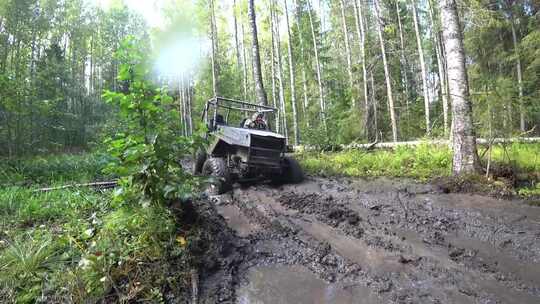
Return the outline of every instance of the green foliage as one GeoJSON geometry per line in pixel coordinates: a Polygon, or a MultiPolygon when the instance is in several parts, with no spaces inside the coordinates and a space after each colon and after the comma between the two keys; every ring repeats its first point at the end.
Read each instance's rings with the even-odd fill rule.
{"type": "Polygon", "coordinates": [[[123,92],[104,92],[104,98],[118,109],[123,128],[107,141],[111,156],[60,156],[57,161],[38,159],[20,161],[4,178],[8,181],[52,182],[66,179],[91,177],[103,167],[103,162],[108,161],[107,174],[120,177],[120,187],[113,193],[99,193],[88,190],[61,190],[44,193],[16,187],[7,188],[0,192],[0,221],[6,241],[0,247],[0,295],[13,302],[101,302],[114,291],[116,301],[163,301],[165,291],[179,293],[185,282],[183,268],[186,264],[186,243],[177,241],[178,224],[166,204],[180,201],[191,194],[200,183],[182,168],[181,161],[203,144],[203,137],[183,137],[178,135],[177,113],[171,104],[172,99],[161,89],[155,88],[149,80],[148,51],[142,42],[130,37],[122,43],[117,58],[121,64],[118,80],[123,86],[123,92]],[[60,173],[68,170],[79,171],[83,173],[60,173]]]}
{"type": "Polygon", "coordinates": [[[42,156],[20,159],[2,159],[0,166],[0,184],[7,185],[21,185],[38,184],[43,185],[57,183],[96,181],[112,178],[113,177],[102,172],[106,165],[113,160],[109,155],[101,153],[89,153],[87,154],[69,154],[42,156]]]}
{"type": "MultiPolygon", "coordinates": [[[[444,176],[449,176],[451,172],[452,154],[448,147],[423,144],[415,148],[399,147],[393,150],[378,150],[374,151],[350,150],[332,153],[320,152],[305,152],[300,154],[299,158],[305,170],[313,174],[340,175],[357,177],[376,176],[409,177],[427,179],[444,176]]],[[[540,144],[522,144],[516,143],[508,146],[497,145],[493,147],[492,158],[493,162],[499,164],[509,164],[515,167],[517,172],[538,172],[540,168],[540,144]]],[[[487,153],[483,162],[487,162],[487,153]]]]}
{"type": "Polygon", "coordinates": [[[111,117],[111,110],[101,100],[100,95],[103,89],[117,89],[117,63],[113,56],[121,40],[128,34],[146,36],[146,30],[141,17],[133,13],[123,4],[105,9],[81,0],[52,1],[30,0],[5,0],[0,2],[0,102],[0,155],[14,157],[52,152],[79,151],[89,149],[89,143],[98,140],[101,125],[111,117]]]}
{"type": "Polygon", "coordinates": [[[536,197],[540,196],[540,181],[533,186],[534,187],[523,188],[518,191],[519,194],[526,197],[531,197],[535,196],[536,197]]]}
{"type": "Polygon", "coordinates": [[[362,176],[383,176],[425,178],[440,176],[446,176],[450,174],[451,160],[451,152],[446,148],[432,146],[425,144],[415,148],[400,147],[394,150],[380,150],[372,152],[368,152],[357,150],[350,150],[342,152],[332,153],[313,153],[309,152],[300,155],[300,160],[306,171],[316,174],[353,176],[357,177],[362,176]]]}
{"type": "Polygon", "coordinates": [[[177,290],[182,287],[182,271],[175,273],[179,266],[171,263],[182,263],[185,251],[175,239],[177,228],[170,211],[164,208],[113,207],[111,193],[100,193],[90,190],[62,190],[39,194],[23,188],[9,188],[0,190],[0,293],[4,303],[32,303],[36,301],[62,303],[66,302],[93,303],[101,301],[114,289],[118,296],[146,299],[157,298],[169,283],[168,290],[177,290]]]}
{"type": "Polygon", "coordinates": [[[43,286],[42,283],[48,272],[54,272],[62,264],[62,259],[56,247],[58,244],[53,244],[53,238],[51,234],[41,230],[39,233],[18,235],[1,254],[0,259],[0,268],[3,274],[0,278],[0,284],[9,286],[13,291],[18,292],[16,296],[16,302],[21,303],[30,303],[41,295],[43,286]]]}
{"type": "MultiPolygon", "coordinates": [[[[24,226],[31,226],[41,224],[46,224],[58,218],[69,219],[74,219],[82,214],[88,213],[92,210],[95,210],[99,200],[99,195],[93,193],[77,192],[53,191],[45,193],[36,193],[34,190],[15,187],[10,187],[3,190],[0,194],[0,214],[7,219],[12,218],[8,221],[11,225],[24,226]]],[[[108,205],[103,205],[104,209],[108,205]]]]}
{"type": "Polygon", "coordinates": [[[117,192],[117,201],[125,203],[139,203],[146,207],[151,203],[162,204],[189,196],[198,185],[198,180],[194,179],[182,166],[181,162],[186,156],[191,155],[202,145],[203,140],[200,136],[188,137],[179,136],[174,129],[178,129],[177,122],[178,113],[172,105],[172,98],[167,95],[165,89],[156,89],[148,79],[149,70],[147,54],[149,53],[143,42],[130,37],[123,42],[117,55],[118,59],[121,63],[119,78],[124,84],[125,88],[124,92],[117,92],[105,91],[104,98],[110,103],[118,106],[121,116],[127,128],[108,141],[110,154],[116,159],[107,170],[121,177],[121,187],[117,192]]]}

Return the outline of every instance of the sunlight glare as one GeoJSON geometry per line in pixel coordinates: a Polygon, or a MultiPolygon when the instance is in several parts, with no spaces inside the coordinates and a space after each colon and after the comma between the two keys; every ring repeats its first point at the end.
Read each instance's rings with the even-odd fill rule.
{"type": "Polygon", "coordinates": [[[190,37],[185,35],[180,35],[171,39],[164,45],[160,49],[156,63],[159,74],[166,76],[179,76],[191,72],[196,69],[201,59],[200,53],[201,47],[200,41],[194,37],[190,37]]]}

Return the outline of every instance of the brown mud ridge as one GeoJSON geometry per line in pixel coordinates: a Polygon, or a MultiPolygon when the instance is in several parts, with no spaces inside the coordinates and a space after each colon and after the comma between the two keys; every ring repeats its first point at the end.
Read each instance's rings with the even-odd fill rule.
{"type": "Polygon", "coordinates": [[[540,303],[540,208],[528,206],[521,201],[500,200],[479,195],[443,193],[437,186],[416,183],[409,180],[372,179],[368,180],[342,178],[334,179],[310,178],[301,184],[276,187],[267,184],[237,187],[229,194],[211,198],[214,204],[208,208],[220,214],[208,218],[207,223],[214,239],[201,264],[199,303],[450,303],[540,303]]]}

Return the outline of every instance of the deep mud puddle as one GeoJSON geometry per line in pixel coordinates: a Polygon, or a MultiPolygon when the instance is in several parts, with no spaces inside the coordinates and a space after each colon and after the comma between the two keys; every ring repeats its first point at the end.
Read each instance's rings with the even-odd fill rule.
{"type": "Polygon", "coordinates": [[[234,189],[225,202],[216,207],[225,228],[220,229],[225,234],[221,261],[202,278],[201,286],[203,303],[420,303],[511,303],[540,304],[540,208],[528,206],[519,201],[506,201],[478,195],[444,194],[434,186],[406,180],[377,179],[373,180],[311,178],[302,184],[279,187],[260,185],[234,189]]]}

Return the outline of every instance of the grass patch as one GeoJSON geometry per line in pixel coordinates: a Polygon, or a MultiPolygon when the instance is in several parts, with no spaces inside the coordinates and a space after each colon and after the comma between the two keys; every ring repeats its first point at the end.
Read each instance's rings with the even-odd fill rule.
{"type": "Polygon", "coordinates": [[[530,187],[523,188],[518,191],[519,194],[526,197],[539,197],[540,199],[540,182],[536,182],[534,186],[530,187]]]}
{"type": "Polygon", "coordinates": [[[15,159],[0,159],[0,185],[8,186],[11,185],[40,185],[58,183],[96,181],[112,178],[102,172],[103,168],[110,162],[112,158],[106,154],[98,153],[89,153],[87,154],[67,154],[44,156],[40,156],[31,158],[15,159]]]}
{"type": "Polygon", "coordinates": [[[377,150],[373,151],[351,150],[336,152],[306,152],[299,155],[299,159],[304,169],[311,174],[337,176],[366,177],[375,176],[410,177],[425,179],[431,177],[446,176],[450,175],[451,163],[451,152],[448,148],[430,146],[426,144],[415,148],[399,147],[394,150],[377,150]]]}
{"type": "MultiPolygon", "coordinates": [[[[418,178],[424,180],[440,177],[447,177],[451,175],[452,153],[448,147],[423,144],[416,147],[399,147],[393,150],[376,150],[372,151],[352,150],[337,152],[308,152],[300,153],[298,157],[307,173],[318,175],[363,177],[382,176],[418,178]]],[[[500,166],[511,166],[519,173],[526,173],[537,174],[540,170],[540,144],[527,144],[515,143],[505,147],[498,145],[494,146],[492,154],[493,163],[500,166]]]]}
{"type": "Polygon", "coordinates": [[[180,232],[172,212],[164,207],[153,206],[146,208],[114,205],[111,192],[98,192],[88,189],[55,191],[47,193],[36,193],[29,189],[11,187],[0,190],[0,297],[3,303],[63,303],[67,302],[86,303],[142,300],[154,303],[163,301],[165,294],[176,294],[179,298],[186,281],[186,274],[181,270],[187,258],[185,243],[181,244],[175,239],[180,232]]]}

